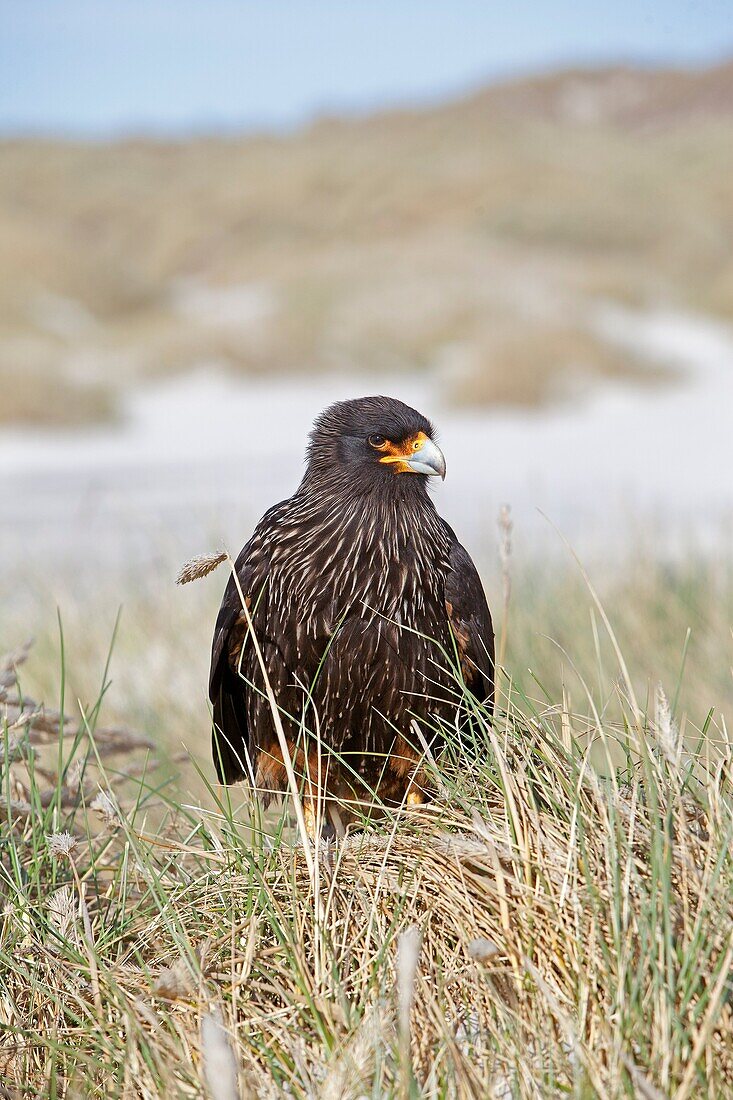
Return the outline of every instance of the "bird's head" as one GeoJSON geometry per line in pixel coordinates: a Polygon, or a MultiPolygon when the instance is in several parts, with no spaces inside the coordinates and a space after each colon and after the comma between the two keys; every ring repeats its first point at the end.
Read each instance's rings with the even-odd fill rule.
{"type": "Polygon", "coordinates": [[[335,475],[368,484],[398,477],[402,482],[402,475],[417,475],[419,483],[431,476],[445,477],[446,467],[443,453],[434,441],[434,428],[424,416],[399,400],[381,395],[334,403],[318,417],[311,432],[308,453],[308,471],[317,476],[335,475]]]}

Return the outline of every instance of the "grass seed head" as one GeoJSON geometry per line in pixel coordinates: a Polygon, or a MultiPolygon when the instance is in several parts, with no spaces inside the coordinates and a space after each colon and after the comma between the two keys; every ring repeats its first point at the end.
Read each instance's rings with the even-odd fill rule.
{"type": "Polygon", "coordinates": [[[484,961],[493,957],[500,953],[500,950],[494,942],[484,937],[478,937],[471,940],[468,946],[468,953],[470,957],[478,961],[484,961]]]}
{"type": "Polygon", "coordinates": [[[80,791],[84,772],[84,762],[78,759],[73,761],[67,770],[65,784],[69,791],[76,794],[80,791]]]}
{"type": "Polygon", "coordinates": [[[498,525],[500,534],[499,551],[500,559],[503,569],[508,569],[512,550],[512,541],[513,521],[511,517],[511,506],[507,504],[502,504],[500,508],[498,519],[498,525]]]}
{"type": "Polygon", "coordinates": [[[397,977],[398,999],[400,1029],[405,1034],[409,1033],[410,1016],[414,995],[414,988],[421,943],[420,931],[416,925],[412,925],[400,935],[397,948],[397,977]]]}
{"type": "Polygon", "coordinates": [[[215,554],[201,555],[191,559],[182,566],[175,581],[179,585],[183,585],[195,580],[205,577],[227,558],[226,551],[215,554]]]}
{"type": "Polygon", "coordinates": [[[74,943],[78,948],[80,940],[78,925],[78,905],[75,892],[70,886],[66,885],[56,890],[48,900],[47,909],[49,921],[60,938],[74,943]]]}
{"type": "Polygon", "coordinates": [[[62,831],[47,836],[47,841],[50,854],[56,859],[63,859],[70,858],[72,853],[77,846],[77,840],[69,831],[62,831]]]}
{"type": "Polygon", "coordinates": [[[655,706],[655,729],[660,749],[670,766],[676,768],[679,764],[682,750],[680,732],[672,717],[670,706],[662,685],[658,684],[656,689],[655,706]]]}
{"type": "Polygon", "coordinates": [[[183,999],[190,996],[193,988],[189,969],[183,959],[179,959],[170,967],[162,967],[153,986],[153,995],[169,1000],[183,999]]]}
{"type": "Polygon", "coordinates": [[[115,827],[121,825],[121,815],[112,797],[107,792],[100,788],[98,792],[90,804],[90,809],[100,816],[108,827],[115,827]]]}
{"type": "Polygon", "coordinates": [[[223,1024],[219,1010],[215,1009],[201,1017],[201,1045],[204,1076],[211,1100],[239,1100],[238,1073],[237,1063],[229,1035],[223,1024]]]}

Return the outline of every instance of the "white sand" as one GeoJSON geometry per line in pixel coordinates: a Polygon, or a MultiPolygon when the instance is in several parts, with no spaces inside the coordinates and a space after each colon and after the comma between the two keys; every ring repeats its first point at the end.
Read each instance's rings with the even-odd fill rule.
{"type": "Polygon", "coordinates": [[[418,407],[436,421],[448,464],[447,482],[435,488],[437,505],[475,552],[493,545],[496,512],[501,501],[513,505],[518,547],[560,545],[541,509],[583,553],[623,546],[630,528],[652,530],[667,546],[690,538],[729,553],[733,506],[733,332],[711,321],[662,312],[640,315],[610,307],[597,314],[597,328],[610,341],[682,370],[680,383],[644,386],[608,383],[570,401],[536,411],[459,411],[445,408],[438,381],[416,376],[375,382],[347,376],[267,382],[233,379],[212,366],[185,377],[139,389],[128,398],[122,424],[83,432],[0,431],[0,491],[4,521],[0,544],[0,565],[37,561],[51,567],[73,559],[103,565],[157,553],[176,559],[209,549],[224,538],[236,552],[265,507],[293,491],[301,475],[306,431],[315,414],[331,400],[375,391],[388,392],[418,407]]]}

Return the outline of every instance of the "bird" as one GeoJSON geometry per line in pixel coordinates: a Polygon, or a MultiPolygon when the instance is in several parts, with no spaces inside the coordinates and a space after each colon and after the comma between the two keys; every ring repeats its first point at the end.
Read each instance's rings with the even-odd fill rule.
{"type": "Polygon", "coordinates": [[[334,402],[316,418],[309,438],[304,476],[294,494],[267,510],[233,565],[213,632],[209,690],[213,716],[212,751],[219,781],[228,785],[248,778],[265,803],[291,789],[293,775],[299,781],[307,836],[345,834],[344,820],[354,821],[359,808],[370,804],[419,806],[432,798],[424,747],[414,737],[415,724],[426,732],[432,754],[440,755],[447,726],[460,729],[458,675],[477,702],[492,711],[494,692],[494,636],[491,616],[477,568],[449,525],[440,516],[427,489],[431,478],[445,478],[446,464],[431,421],[402,401],[382,395],[334,402]]]}

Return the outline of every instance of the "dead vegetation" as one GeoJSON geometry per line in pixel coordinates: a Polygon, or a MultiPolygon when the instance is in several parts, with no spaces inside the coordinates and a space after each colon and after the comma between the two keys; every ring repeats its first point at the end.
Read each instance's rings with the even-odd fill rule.
{"type": "Polygon", "coordinates": [[[68,421],[113,415],[119,391],[139,379],[213,362],[247,374],[434,370],[455,400],[531,404],[562,394],[579,378],[643,373],[643,364],[611,347],[593,327],[593,310],[601,298],[732,315],[731,212],[733,89],[730,65],[698,74],[632,72],[561,74],[495,88],[461,102],[363,119],[325,121],[286,137],[206,138],[180,142],[124,141],[113,143],[6,141],[0,147],[0,382],[12,394],[3,419],[68,421]],[[45,399],[43,385],[54,385],[59,401],[45,399]],[[584,101],[597,106],[589,114],[575,108],[584,101]]]}
{"type": "Polygon", "coordinates": [[[48,708],[20,691],[17,672],[27,659],[31,646],[28,642],[23,647],[6,655],[0,667],[0,709],[4,739],[0,749],[0,760],[6,767],[18,761],[25,766],[23,779],[17,768],[7,776],[9,782],[0,797],[0,819],[7,820],[33,816],[40,809],[72,810],[97,798],[100,789],[86,775],[88,759],[76,755],[78,746],[94,727],[95,755],[100,762],[121,755],[136,758],[115,774],[114,783],[118,784],[139,774],[146,765],[141,762],[141,754],[156,750],[153,742],[124,728],[96,725],[97,708],[76,720],[56,709],[48,708]],[[64,763],[60,771],[52,768],[60,763],[64,763]]]}
{"type": "Polygon", "coordinates": [[[661,688],[649,713],[640,708],[619,651],[619,678],[611,700],[587,696],[586,707],[571,711],[565,702],[533,706],[505,681],[496,721],[467,701],[469,729],[459,753],[451,748],[440,762],[440,798],[430,806],[394,812],[337,842],[303,848],[287,816],[262,818],[246,790],[214,792],[195,804],[160,781],[138,740],[100,727],[97,703],[71,724],[23,699],[13,658],[4,665],[2,880],[3,916],[0,925],[0,1071],[10,1096],[232,1097],[489,1096],[719,1096],[733,1089],[731,790],[732,749],[723,720],[681,727],[661,688]]]}

